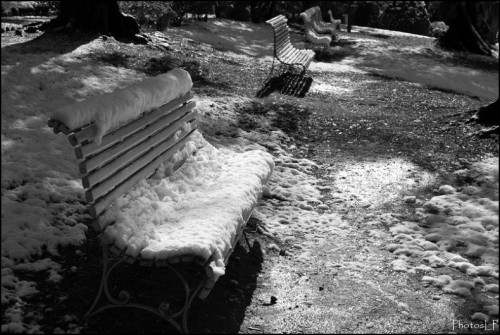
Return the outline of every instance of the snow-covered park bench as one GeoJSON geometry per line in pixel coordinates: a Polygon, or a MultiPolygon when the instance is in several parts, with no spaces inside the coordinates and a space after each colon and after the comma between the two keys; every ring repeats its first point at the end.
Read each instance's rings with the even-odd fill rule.
{"type": "Polygon", "coordinates": [[[332,40],[332,33],[330,27],[321,27],[315,18],[316,18],[316,7],[312,7],[304,11],[300,15],[304,23],[304,30],[306,41],[310,43],[311,47],[320,47],[326,50],[328,49],[332,40]]]}
{"type": "Polygon", "coordinates": [[[90,214],[95,218],[95,226],[101,237],[103,248],[103,274],[98,294],[86,317],[117,307],[133,307],[149,311],[165,319],[180,332],[187,332],[187,312],[194,298],[205,299],[218,278],[225,273],[225,266],[275,166],[271,155],[258,149],[239,153],[224,148],[218,149],[209,144],[197,129],[199,119],[195,105],[191,77],[187,71],[175,69],[166,73],[116,91],[57,108],[47,123],[55,132],[67,135],[76,155],[90,214]],[[135,263],[144,266],[166,267],[179,277],[180,289],[185,289],[185,300],[178,311],[172,311],[166,300],[157,307],[135,301],[128,291],[121,291],[118,297],[114,297],[110,289],[109,276],[116,267],[125,263],[135,263]],[[202,281],[192,286],[176,268],[184,263],[190,263],[202,281]]]}
{"type": "Polygon", "coordinates": [[[310,50],[298,49],[292,45],[289,34],[289,29],[287,24],[287,20],[284,15],[279,15],[265,22],[272,26],[274,34],[274,42],[273,61],[270,73],[268,77],[272,75],[274,67],[274,60],[277,59],[280,63],[280,72],[288,70],[294,72],[297,67],[300,71],[300,75],[304,75],[306,70],[315,56],[314,51],[310,50]]]}

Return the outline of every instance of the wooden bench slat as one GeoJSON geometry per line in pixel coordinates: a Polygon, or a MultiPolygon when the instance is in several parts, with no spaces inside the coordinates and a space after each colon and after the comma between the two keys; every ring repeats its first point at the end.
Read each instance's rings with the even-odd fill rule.
{"type": "Polygon", "coordinates": [[[282,22],[287,22],[287,20],[286,18],[282,13],[274,18],[269,19],[268,22],[271,24],[276,24],[282,22]]]}
{"type": "Polygon", "coordinates": [[[296,55],[300,53],[300,51],[299,49],[295,49],[283,58],[283,61],[287,63],[292,63],[292,61],[290,60],[295,59],[293,58],[297,56],[296,55]]]}
{"type": "Polygon", "coordinates": [[[300,64],[300,58],[301,60],[303,56],[303,52],[300,52],[303,50],[299,50],[299,52],[293,55],[291,59],[290,57],[290,63],[295,64],[300,64]]]}
{"type": "MultiPolygon", "coordinates": [[[[132,161],[151,148],[155,146],[166,138],[171,136],[181,128],[184,122],[192,121],[197,115],[197,111],[192,111],[184,116],[173,124],[166,127],[144,141],[136,144],[133,149],[129,149],[119,156],[115,158],[103,167],[92,172],[82,178],[82,183],[85,188],[89,188],[111,176],[113,173],[132,161]]],[[[108,150],[103,153],[107,154],[108,150]]]]}
{"type": "Polygon", "coordinates": [[[294,63],[304,65],[305,61],[306,61],[307,55],[301,54],[299,55],[298,55],[295,61],[294,62],[294,63]]]}
{"type": "Polygon", "coordinates": [[[306,60],[307,62],[308,57],[310,57],[308,53],[307,52],[303,52],[302,54],[301,52],[300,58],[299,56],[298,62],[302,64],[305,64],[306,60]]]}
{"type": "MultiPolygon", "coordinates": [[[[151,122],[155,119],[159,117],[164,113],[186,102],[194,97],[194,93],[191,91],[186,94],[163,105],[156,109],[154,109],[142,117],[137,119],[134,123],[130,123],[130,129],[137,128],[141,125],[145,125],[151,122]]],[[[96,124],[92,124],[78,131],[76,131],[67,138],[74,147],[93,138],[96,132],[96,124]]],[[[103,148],[117,140],[113,137],[115,136],[120,137],[129,132],[129,129],[120,128],[119,132],[115,131],[109,133],[103,137],[101,145],[98,147],[103,148]]],[[[94,144],[96,148],[98,146],[94,144]]]]}
{"type": "Polygon", "coordinates": [[[283,38],[280,40],[275,42],[275,50],[276,50],[289,44],[291,44],[289,37],[287,38],[283,38]]]}
{"type": "Polygon", "coordinates": [[[279,36],[284,33],[288,33],[289,31],[288,25],[286,23],[282,23],[280,24],[275,26],[274,28],[274,32],[275,36],[279,36]]]}
{"type": "Polygon", "coordinates": [[[273,26],[274,32],[276,35],[276,33],[284,30],[288,31],[288,26],[286,22],[284,21],[278,23],[274,25],[273,26]]]}
{"type": "MultiPolygon", "coordinates": [[[[152,175],[157,167],[163,162],[168,159],[180,149],[184,146],[195,129],[187,134],[179,141],[162,153],[158,155],[152,151],[147,156],[157,157],[153,159],[145,166],[125,180],[118,186],[91,205],[89,209],[92,216],[96,217],[102,213],[108,206],[140,181],[140,180],[145,179],[152,175]]],[[[166,148],[169,145],[165,145],[166,148]]],[[[147,162],[147,159],[143,160],[147,162]]]]}
{"type": "MultiPolygon", "coordinates": [[[[115,186],[119,184],[128,178],[133,174],[139,170],[155,157],[160,155],[175,144],[177,140],[173,135],[172,137],[165,139],[156,146],[149,149],[149,150],[122,169],[117,171],[110,177],[98,184],[93,186],[85,192],[86,199],[88,202],[92,202],[108,193],[115,186]]],[[[183,131],[179,137],[182,138],[186,135],[186,131],[183,131]]]]}
{"type": "Polygon", "coordinates": [[[53,128],[53,132],[57,134],[58,133],[62,132],[63,134],[67,135],[71,133],[71,131],[66,125],[59,121],[54,119],[49,119],[47,124],[48,124],[49,127],[53,128]]]}
{"type": "Polygon", "coordinates": [[[312,60],[314,59],[315,55],[315,53],[311,50],[303,50],[302,57],[297,61],[302,64],[307,68],[312,60]]]}
{"type": "Polygon", "coordinates": [[[293,46],[291,43],[288,43],[282,47],[275,50],[276,55],[283,55],[287,53],[289,51],[295,48],[293,46]]]}
{"type": "Polygon", "coordinates": [[[285,22],[286,24],[287,20],[286,17],[282,14],[280,15],[279,15],[266,21],[266,23],[268,23],[274,26],[274,25],[278,24],[282,22],[285,22]]]}
{"type": "Polygon", "coordinates": [[[309,57],[307,61],[306,61],[304,66],[307,68],[315,57],[315,53],[313,52],[311,53],[309,53],[308,57],[309,57]]]}
{"type": "Polygon", "coordinates": [[[293,49],[296,49],[290,44],[292,43],[288,42],[281,45],[282,46],[275,47],[275,55],[278,56],[283,57],[281,56],[287,53],[285,52],[293,49]]]}
{"type": "Polygon", "coordinates": [[[289,52],[293,50],[294,49],[293,45],[289,44],[282,48],[276,51],[276,56],[281,58],[289,52]]]}
{"type": "Polygon", "coordinates": [[[291,49],[290,47],[285,53],[281,53],[280,55],[276,55],[280,61],[282,61],[286,62],[285,60],[291,55],[299,49],[294,48],[293,45],[291,49]]]}
{"type": "Polygon", "coordinates": [[[275,34],[276,40],[280,40],[289,36],[289,32],[288,27],[286,24],[282,24],[284,25],[279,26],[276,28],[275,29],[275,34]]]}
{"type": "Polygon", "coordinates": [[[290,43],[290,38],[288,32],[284,32],[285,35],[277,36],[275,36],[275,46],[276,48],[284,44],[289,43],[290,43]]]}
{"type": "MultiPolygon", "coordinates": [[[[147,137],[152,135],[167,125],[173,122],[195,106],[195,102],[193,101],[158,119],[156,119],[154,123],[148,125],[136,132],[111,146],[97,152],[94,156],[87,158],[84,162],[80,163],[80,171],[82,174],[86,174],[104,164],[132,146],[143,141],[147,137]]],[[[95,147],[95,146],[92,142],[87,145],[75,148],[75,154],[79,157],[87,157],[96,152],[92,151],[95,147]]]]}
{"type": "Polygon", "coordinates": [[[304,55],[303,53],[299,53],[297,54],[289,61],[293,64],[301,64],[301,59],[302,59],[304,55]]]}

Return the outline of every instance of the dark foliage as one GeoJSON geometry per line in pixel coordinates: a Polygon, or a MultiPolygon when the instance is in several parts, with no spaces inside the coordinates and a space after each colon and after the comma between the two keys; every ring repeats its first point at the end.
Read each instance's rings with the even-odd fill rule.
{"type": "Polygon", "coordinates": [[[386,29],[393,30],[428,36],[430,35],[430,22],[428,13],[424,1],[394,1],[384,12],[381,16],[380,21],[381,27],[386,29]]]}
{"type": "Polygon", "coordinates": [[[380,16],[383,11],[386,4],[384,2],[372,1],[365,1],[367,2],[358,1],[354,6],[351,11],[350,20],[353,25],[376,27],[380,27],[380,16]]]}
{"type": "Polygon", "coordinates": [[[438,40],[440,46],[447,49],[465,51],[484,55],[493,56],[493,52],[499,25],[498,21],[499,9],[499,1],[479,1],[457,2],[443,2],[441,4],[444,14],[443,21],[450,27],[438,40]]]}

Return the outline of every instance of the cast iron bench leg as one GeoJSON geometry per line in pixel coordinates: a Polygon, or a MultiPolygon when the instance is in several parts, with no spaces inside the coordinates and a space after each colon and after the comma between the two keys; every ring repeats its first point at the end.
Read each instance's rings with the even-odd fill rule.
{"type": "Polygon", "coordinates": [[[112,296],[109,287],[109,277],[112,271],[118,266],[126,261],[127,257],[123,254],[119,255],[114,261],[115,262],[110,265],[108,248],[103,243],[103,270],[100,287],[94,302],[88,311],[85,313],[84,318],[89,318],[94,315],[109,309],[123,307],[135,308],[144,310],[152,313],[170,323],[179,333],[188,334],[189,332],[187,326],[188,311],[194,298],[205,285],[206,281],[206,275],[194,290],[191,290],[185,278],[176,270],[171,266],[167,264],[165,266],[172,270],[181,281],[183,285],[185,293],[185,300],[184,304],[177,312],[173,313],[169,311],[170,305],[168,302],[164,301],[156,308],[142,304],[129,302],[131,296],[129,292],[125,290],[120,291],[117,298],[112,296]],[[103,298],[103,293],[109,302],[96,309],[100,300],[103,298]],[[182,327],[175,319],[182,318],[182,327]]]}

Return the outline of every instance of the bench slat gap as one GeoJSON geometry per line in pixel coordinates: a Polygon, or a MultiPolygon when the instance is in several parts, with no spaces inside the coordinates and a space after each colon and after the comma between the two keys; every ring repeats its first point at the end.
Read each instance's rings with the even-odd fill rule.
{"type": "Polygon", "coordinates": [[[89,156],[85,161],[85,171],[90,172],[109,161],[113,159],[129,148],[138,145],[147,139],[148,136],[153,135],[164,128],[176,122],[178,118],[182,117],[184,113],[189,113],[189,110],[193,109],[195,105],[194,101],[189,104],[182,106],[171,113],[165,115],[161,118],[157,120],[152,125],[147,125],[131,134],[128,137],[122,136],[121,141],[117,141],[111,146],[97,152],[86,150],[87,147],[91,149],[95,146],[82,147],[83,156],[89,156]]]}
{"type": "Polygon", "coordinates": [[[111,161],[97,170],[90,171],[88,175],[83,177],[82,181],[84,188],[88,188],[104,180],[112,175],[113,173],[131,162],[151,148],[157,145],[165,139],[172,136],[182,127],[184,122],[188,122],[194,119],[197,115],[196,111],[191,111],[179,119],[173,124],[167,126],[145,140],[134,144],[135,145],[132,149],[122,150],[122,152],[111,161]]]}
{"type": "Polygon", "coordinates": [[[145,179],[154,173],[155,169],[163,162],[169,158],[184,146],[195,129],[194,129],[181,140],[159,155],[157,155],[155,151],[151,156],[156,156],[156,158],[150,161],[150,163],[143,167],[120,184],[101,198],[96,200],[90,209],[93,216],[96,217],[102,213],[111,203],[131,188],[137,184],[140,180],[145,179]]]}

